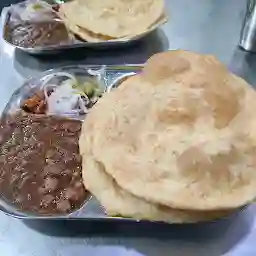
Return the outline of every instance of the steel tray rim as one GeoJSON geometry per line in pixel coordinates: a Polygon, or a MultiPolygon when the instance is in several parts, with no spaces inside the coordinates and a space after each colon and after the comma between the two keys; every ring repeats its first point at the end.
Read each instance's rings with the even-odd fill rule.
{"type": "Polygon", "coordinates": [[[131,39],[117,40],[108,41],[104,42],[85,42],[77,40],[73,43],[68,44],[47,46],[35,47],[36,48],[30,47],[24,47],[13,44],[6,39],[6,26],[11,16],[10,7],[6,7],[6,11],[1,14],[3,15],[2,26],[3,27],[1,36],[4,42],[13,47],[22,51],[32,54],[38,55],[57,52],[81,48],[95,49],[106,48],[110,48],[114,46],[123,46],[134,43],[140,40],[156,30],[158,27],[155,28],[151,30],[146,31],[143,33],[131,39]]]}

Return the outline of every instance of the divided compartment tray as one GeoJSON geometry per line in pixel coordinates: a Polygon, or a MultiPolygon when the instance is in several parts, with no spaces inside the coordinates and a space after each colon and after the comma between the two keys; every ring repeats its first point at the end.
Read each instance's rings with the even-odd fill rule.
{"type": "MultiPolygon", "coordinates": [[[[67,215],[55,215],[51,216],[45,215],[40,215],[23,212],[10,203],[8,203],[0,194],[0,210],[13,217],[23,219],[43,219],[41,220],[51,219],[55,220],[62,219],[70,219],[93,220],[118,220],[137,221],[128,218],[110,217],[106,215],[104,209],[92,195],[81,208],[67,215]]],[[[1,117],[3,118],[6,116],[11,115],[20,110],[20,106],[21,102],[32,94],[37,88],[41,86],[42,82],[50,75],[57,72],[68,72],[78,77],[92,76],[88,72],[88,70],[100,70],[103,66],[97,65],[79,65],[75,66],[68,66],[57,69],[48,70],[35,77],[29,79],[18,89],[14,92],[3,111],[1,117]]],[[[100,80],[104,88],[104,94],[119,86],[124,80],[126,78],[140,72],[143,66],[142,64],[134,65],[114,65],[104,66],[104,73],[101,75],[100,80]]],[[[67,118],[73,118],[72,116],[67,118]]]]}

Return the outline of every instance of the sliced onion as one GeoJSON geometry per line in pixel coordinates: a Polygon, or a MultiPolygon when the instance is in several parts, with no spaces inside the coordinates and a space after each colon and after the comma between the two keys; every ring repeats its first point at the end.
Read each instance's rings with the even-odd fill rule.
{"type": "Polygon", "coordinates": [[[75,76],[66,72],[59,72],[52,74],[48,76],[47,77],[43,82],[42,81],[41,87],[43,87],[49,83],[53,78],[60,77],[66,77],[71,79],[71,81],[72,79],[74,83],[77,83],[78,82],[75,76]]]}
{"type": "MultiPolygon", "coordinates": [[[[74,84],[78,84],[76,77],[68,73],[64,72],[57,72],[46,77],[42,83],[41,88],[43,89],[45,98],[48,108],[48,114],[73,115],[79,115],[88,113],[88,109],[87,105],[91,103],[94,104],[97,102],[97,98],[92,101],[88,97],[84,92],[83,94],[72,86],[74,84]],[[50,84],[51,80],[57,77],[65,77],[68,79],[63,81],[60,85],[50,84]],[[63,100],[66,98],[68,106],[63,105],[63,111],[61,111],[61,105],[61,100],[63,100]],[[68,88],[63,88],[62,92],[60,88],[60,93],[59,95],[57,89],[63,86],[68,88]],[[77,108],[73,109],[74,103],[77,100],[77,108]],[[55,95],[49,95],[49,90],[52,90],[55,95]],[[70,108],[69,105],[69,96],[71,101],[70,103],[70,108]],[[67,83],[69,79],[70,83],[67,83]],[[69,95],[69,89],[71,94],[69,95]],[[55,98],[50,98],[51,96],[55,98]]],[[[105,73],[105,68],[104,66],[99,70],[88,70],[89,74],[100,76],[104,71],[105,73]]]]}
{"type": "Polygon", "coordinates": [[[46,100],[49,98],[48,91],[49,88],[53,89],[57,87],[57,85],[49,84],[50,85],[45,85],[44,89],[43,87],[44,96],[46,100]]]}

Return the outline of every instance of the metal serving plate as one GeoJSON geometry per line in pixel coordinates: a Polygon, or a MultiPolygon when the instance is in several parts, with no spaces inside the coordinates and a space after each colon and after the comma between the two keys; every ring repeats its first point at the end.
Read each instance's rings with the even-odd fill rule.
{"type": "Polygon", "coordinates": [[[2,13],[3,17],[3,25],[2,23],[3,29],[2,39],[8,44],[12,45],[14,47],[30,54],[36,55],[56,53],[66,50],[71,49],[83,48],[94,49],[107,49],[114,48],[131,44],[143,38],[150,33],[156,29],[157,28],[152,28],[152,30],[149,30],[138,36],[131,39],[126,39],[118,41],[113,41],[99,42],[95,43],[82,41],[83,40],[75,39],[74,42],[69,43],[71,44],[66,44],[49,46],[30,48],[23,47],[19,46],[17,46],[8,41],[6,34],[7,28],[7,26],[9,22],[11,17],[11,13],[9,8],[6,8],[5,12],[2,13]]]}
{"type": "MultiPolygon", "coordinates": [[[[127,218],[110,217],[106,215],[104,210],[98,202],[94,197],[90,197],[80,209],[70,214],[64,215],[59,215],[49,216],[39,215],[23,212],[19,210],[13,205],[4,200],[0,195],[0,210],[9,215],[16,218],[25,219],[72,219],[95,220],[132,220],[127,218]]],[[[90,76],[90,70],[100,70],[103,66],[89,65],[79,66],[68,66],[58,69],[54,69],[47,71],[36,77],[31,78],[26,81],[19,89],[14,92],[2,113],[2,119],[7,115],[14,114],[15,112],[20,110],[20,103],[29,96],[37,89],[39,89],[43,81],[50,75],[57,72],[67,72],[73,74],[77,76],[84,76],[82,77],[90,76]]],[[[114,65],[112,66],[104,66],[104,70],[104,74],[100,76],[100,81],[104,87],[105,93],[108,93],[112,89],[117,87],[124,79],[137,73],[142,69],[143,65],[127,65],[123,66],[114,65]]]]}

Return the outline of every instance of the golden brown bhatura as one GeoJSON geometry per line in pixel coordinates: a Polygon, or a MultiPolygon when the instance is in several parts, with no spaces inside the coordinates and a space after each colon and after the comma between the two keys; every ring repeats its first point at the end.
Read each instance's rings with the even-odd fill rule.
{"type": "Polygon", "coordinates": [[[59,14],[69,30],[83,39],[89,42],[97,42],[123,40],[128,40],[153,30],[167,21],[167,16],[164,12],[164,0],[147,0],[141,1],[135,0],[127,1],[119,0],[103,1],[99,0],[93,1],[89,0],[83,1],[76,0],[74,1],[65,3],[60,6],[59,14]]]}
{"type": "MultiPolygon", "coordinates": [[[[244,80],[231,73],[213,56],[196,54],[191,52],[178,50],[157,54],[149,59],[141,73],[126,80],[116,89],[110,93],[105,95],[93,109],[84,122],[80,139],[80,151],[83,157],[83,168],[83,176],[87,178],[97,174],[96,167],[91,168],[90,174],[88,165],[99,165],[102,175],[114,183],[106,186],[101,190],[94,188],[94,184],[88,185],[88,189],[111,210],[112,205],[101,198],[108,188],[117,186],[122,192],[117,192],[118,197],[123,192],[129,196],[122,202],[128,202],[132,198],[148,204],[165,206],[169,210],[201,211],[210,213],[218,211],[234,210],[250,203],[255,199],[256,191],[255,187],[256,179],[255,164],[256,135],[254,135],[256,115],[253,110],[255,103],[255,92],[244,80]]],[[[137,216],[119,205],[118,210],[121,215],[137,216]]],[[[141,208],[142,218],[159,219],[156,215],[147,213],[141,208]]]]}

